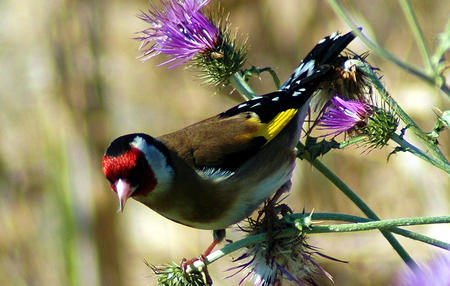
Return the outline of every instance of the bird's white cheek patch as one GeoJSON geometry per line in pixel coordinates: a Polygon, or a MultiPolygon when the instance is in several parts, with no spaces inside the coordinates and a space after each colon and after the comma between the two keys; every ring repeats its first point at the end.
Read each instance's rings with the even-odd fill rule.
{"type": "Polygon", "coordinates": [[[172,167],[168,164],[166,156],[155,146],[147,143],[142,137],[136,136],[131,145],[143,152],[147,161],[150,165],[156,179],[157,183],[157,188],[163,190],[168,188],[173,179],[174,171],[172,167]]]}

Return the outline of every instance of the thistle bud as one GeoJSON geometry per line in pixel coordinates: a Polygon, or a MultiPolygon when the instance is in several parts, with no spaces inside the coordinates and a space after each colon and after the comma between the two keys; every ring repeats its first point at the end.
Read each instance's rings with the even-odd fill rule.
{"type": "Polygon", "coordinates": [[[396,131],[398,126],[398,120],[388,108],[382,108],[362,101],[354,100],[347,100],[343,99],[336,94],[331,100],[331,104],[326,109],[324,113],[319,120],[318,125],[319,129],[324,130],[330,130],[332,131],[323,136],[336,135],[343,133],[350,137],[361,136],[366,136],[365,142],[371,148],[380,148],[386,145],[388,141],[396,131]]]}

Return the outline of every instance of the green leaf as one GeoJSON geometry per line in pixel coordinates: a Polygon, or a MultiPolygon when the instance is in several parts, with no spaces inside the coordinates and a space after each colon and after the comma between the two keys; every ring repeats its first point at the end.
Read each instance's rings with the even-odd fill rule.
{"type": "Polygon", "coordinates": [[[326,141],[325,139],[319,142],[318,143],[317,138],[308,136],[305,142],[305,146],[303,152],[306,151],[310,154],[311,158],[314,159],[327,153],[332,149],[339,149],[340,145],[338,142],[333,139],[330,141],[326,141]]]}
{"type": "Polygon", "coordinates": [[[439,136],[440,132],[447,128],[450,128],[450,110],[445,110],[447,111],[442,112],[441,116],[438,116],[434,127],[432,131],[426,134],[436,143],[439,136]]]}

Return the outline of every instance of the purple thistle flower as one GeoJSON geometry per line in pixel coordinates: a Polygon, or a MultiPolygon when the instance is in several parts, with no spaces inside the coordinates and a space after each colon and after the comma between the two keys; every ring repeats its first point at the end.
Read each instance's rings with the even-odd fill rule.
{"type": "Polygon", "coordinates": [[[330,105],[322,116],[319,121],[319,126],[321,130],[335,130],[325,135],[339,134],[345,132],[352,132],[356,128],[365,126],[369,117],[373,114],[372,108],[367,104],[363,102],[354,100],[345,100],[336,95],[331,100],[332,105],[330,105]]]}
{"type": "Polygon", "coordinates": [[[139,18],[150,24],[150,27],[142,31],[143,36],[135,38],[141,42],[139,49],[144,49],[141,59],[144,61],[163,53],[172,57],[159,65],[171,64],[169,68],[175,67],[188,61],[194,57],[197,53],[212,49],[217,45],[219,32],[218,28],[211,23],[200,11],[211,0],[186,0],[182,1],[172,0],[160,0],[163,7],[159,11],[153,3],[147,13],[142,12],[139,18]]]}

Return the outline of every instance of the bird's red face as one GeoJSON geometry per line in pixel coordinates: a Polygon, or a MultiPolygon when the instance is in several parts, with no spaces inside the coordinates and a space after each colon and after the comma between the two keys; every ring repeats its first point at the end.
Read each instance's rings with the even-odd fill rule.
{"type": "Polygon", "coordinates": [[[102,168],[103,172],[110,183],[112,189],[116,194],[119,200],[120,210],[123,211],[124,204],[129,197],[138,196],[146,196],[154,189],[157,184],[157,181],[155,175],[144,154],[141,150],[130,144],[133,139],[131,138],[126,138],[120,137],[112,142],[102,160],[102,168]]]}

